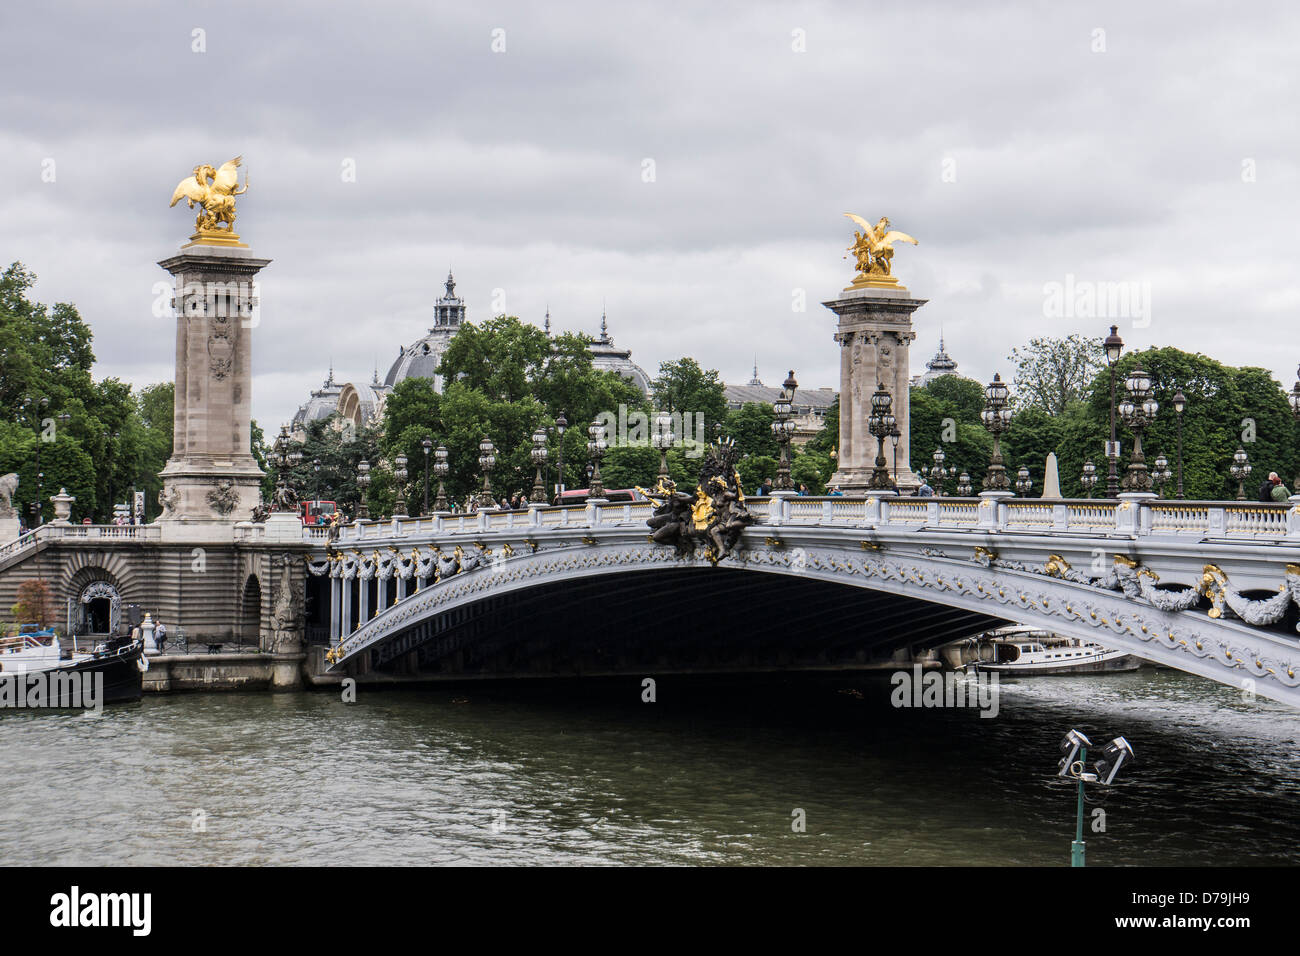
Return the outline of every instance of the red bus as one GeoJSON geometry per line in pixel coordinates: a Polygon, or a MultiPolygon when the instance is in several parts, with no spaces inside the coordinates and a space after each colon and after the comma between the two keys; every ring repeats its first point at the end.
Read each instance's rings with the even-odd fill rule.
{"type": "Polygon", "coordinates": [[[300,501],[300,516],[304,526],[324,526],[328,524],[332,515],[336,513],[336,502],[329,500],[317,500],[300,501]]]}

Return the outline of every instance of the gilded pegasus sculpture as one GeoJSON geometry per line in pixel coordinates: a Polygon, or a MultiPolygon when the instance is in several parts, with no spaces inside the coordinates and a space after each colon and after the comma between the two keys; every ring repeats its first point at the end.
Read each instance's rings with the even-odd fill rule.
{"type": "Polygon", "coordinates": [[[215,169],[210,165],[200,165],[195,167],[193,175],[182,180],[175,189],[169,208],[173,207],[182,199],[186,199],[189,208],[201,207],[196,219],[196,232],[200,235],[216,233],[224,237],[236,238],[233,229],[236,216],[235,197],[245,192],[248,187],[246,176],[242,188],[238,183],[238,170],[242,162],[242,156],[238,156],[215,169]]]}
{"type": "Polygon", "coordinates": [[[917,245],[918,240],[902,232],[890,229],[890,220],[882,216],[874,226],[856,214],[844,213],[861,228],[855,234],[854,242],[847,250],[855,256],[857,275],[851,288],[867,286],[898,286],[898,281],[892,274],[893,242],[904,242],[917,245]]]}

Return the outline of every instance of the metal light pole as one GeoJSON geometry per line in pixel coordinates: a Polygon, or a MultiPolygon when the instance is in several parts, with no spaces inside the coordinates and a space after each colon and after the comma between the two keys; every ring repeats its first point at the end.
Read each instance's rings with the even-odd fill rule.
{"type": "MultiPolygon", "coordinates": [[[[1176,414],[1177,424],[1177,499],[1184,499],[1183,458],[1183,413],[1186,406],[1187,400],[1180,388],[1173,397],[1173,403],[1176,414]]],[[[1297,389],[1300,390],[1300,382],[1297,382],[1297,389]]],[[[1295,397],[1300,400],[1300,393],[1295,397]]],[[[1300,410],[1296,413],[1300,416],[1300,410]]]]}
{"type": "Polygon", "coordinates": [[[652,445],[660,452],[660,457],[658,477],[661,484],[669,477],[666,455],[667,451],[672,445],[676,438],[672,430],[672,422],[671,415],[663,410],[656,417],[655,424],[655,431],[652,437],[652,445]]]}
{"type": "Polygon", "coordinates": [[[49,400],[46,396],[35,400],[29,395],[24,398],[22,404],[28,424],[32,426],[36,437],[35,452],[35,461],[36,481],[35,494],[29,506],[29,511],[32,517],[31,529],[37,527],[41,524],[40,500],[43,483],[43,476],[40,465],[40,453],[42,441],[41,430],[42,418],[44,411],[49,406],[49,400]],[[32,416],[33,410],[35,414],[34,420],[32,416]]]}
{"type": "Polygon", "coordinates": [[[1117,326],[1111,325],[1110,334],[1103,342],[1110,374],[1110,440],[1107,450],[1109,462],[1107,482],[1107,497],[1116,498],[1119,492],[1117,434],[1116,430],[1116,393],[1115,366],[1123,350],[1123,340],[1117,333],[1117,326]]]}
{"type": "Polygon", "coordinates": [[[431,438],[426,437],[422,440],[421,445],[424,456],[424,499],[422,515],[427,515],[429,511],[429,459],[432,446],[431,438]]]}
{"type": "Polygon", "coordinates": [[[797,383],[791,369],[777,401],[773,406],[775,419],[772,424],[772,432],[780,446],[780,456],[776,480],[776,490],[787,491],[794,489],[791,474],[790,446],[795,427],[792,417],[792,403],[797,383]]]}
{"type": "Polygon", "coordinates": [[[994,444],[989,466],[983,484],[984,491],[1010,492],[1010,485],[1005,469],[1000,447],[1000,436],[1008,428],[1012,415],[1012,410],[1008,406],[1009,390],[1000,378],[1000,374],[995,374],[994,380],[985,388],[986,406],[981,413],[982,423],[992,435],[994,444]]]}
{"type": "Polygon", "coordinates": [[[941,447],[937,448],[932,456],[934,464],[928,472],[933,484],[935,495],[940,497],[945,496],[944,482],[954,476],[956,472],[955,466],[944,467],[946,456],[941,447]]]}
{"type": "Polygon", "coordinates": [[[1028,495],[1032,488],[1033,483],[1027,466],[1022,465],[1018,470],[1015,487],[1019,495],[1023,497],[1028,495]]]}
{"type": "Polygon", "coordinates": [[[901,439],[901,432],[896,421],[889,435],[892,446],[892,478],[894,486],[897,487],[897,460],[898,446],[901,439]]]}
{"type": "Polygon", "coordinates": [[[545,428],[539,426],[532,435],[533,447],[531,453],[532,460],[536,467],[535,479],[532,491],[532,502],[544,502],[546,498],[546,492],[543,474],[543,470],[547,462],[548,452],[546,445],[547,435],[545,428]]]}
{"type": "Polygon", "coordinates": [[[588,451],[592,461],[592,472],[588,492],[588,499],[603,499],[605,494],[600,472],[600,462],[606,452],[605,428],[597,419],[589,427],[588,431],[590,438],[588,445],[588,451]]]}
{"type": "Polygon", "coordinates": [[[366,499],[367,490],[371,480],[369,473],[371,467],[368,461],[364,459],[359,462],[357,468],[358,472],[357,483],[360,493],[360,497],[357,515],[358,520],[369,520],[370,516],[366,499]]]}
{"type": "Polygon", "coordinates": [[[1096,472],[1096,468],[1093,462],[1090,460],[1084,463],[1080,480],[1080,483],[1088,498],[1091,498],[1093,490],[1098,482],[1098,478],[1096,472]]]}
{"type": "MultiPolygon", "coordinates": [[[[448,452],[445,446],[440,445],[435,452],[435,461],[433,468],[438,477],[439,482],[436,501],[434,506],[437,513],[446,513],[449,509],[445,491],[444,480],[449,471],[448,452]]],[[[427,474],[426,476],[426,501],[427,499],[427,474]]],[[[427,452],[426,454],[426,467],[427,465],[427,452]]]]}
{"type": "Polygon", "coordinates": [[[296,448],[290,435],[288,425],[282,425],[280,433],[273,442],[270,463],[276,467],[276,480],[271,510],[282,513],[299,510],[297,493],[290,483],[288,475],[290,469],[303,459],[302,453],[296,448]]]}
{"type": "Polygon", "coordinates": [[[1125,423],[1134,432],[1134,446],[1123,483],[1124,491],[1132,493],[1146,493],[1152,491],[1152,478],[1146,465],[1141,442],[1143,432],[1154,420],[1160,406],[1153,397],[1151,376],[1139,367],[1132,371],[1126,381],[1127,397],[1120,403],[1119,412],[1125,423]]]}
{"type": "Polygon", "coordinates": [[[1155,460],[1151,476],[1158,496],[1163,498],[1164,494],[1163,489],[1172,476],[1167,458],[1162,454],[1158,454],[1155,460]]]}
{"type": "Polygon", "coordinates": [[[313,477],[314,481],[313,488],[314,497],[319,500],[321,497],[321,482],[320,475],[322,464],[320,458],[313,459],[313,477]]]}
{"type": "Polygon", "coordinates": [[[568,422],[562,411],[557,418],[554,427],[559,439],[557,451],[557,481],[556,500],[559,500],[565,488],[563,466],[563,438],[568,426],[568,422]]]}
{"type": "Polygon", "coordinates": [[[407,517],[407,504],[405,496],[405,486],[408,476],[407,466],[408,460],[404,454],[398,454],[395,459],[395,479],[397,483],[397,499],[395,511],[395,516],[407,517]]]}
{"type": "Polygon", "coordinates": [[[890,478],[884,453],[884,441],[896,426],[896,419],[892,412],[892,399],[889,392],[885,390],[882,383],[878,382],[878,386],[871,399],[871,412],[868,422],[869,433],[877,438],[878,449],[869,486],[873,490],[891,490],[890,478]]]}
{"type": "MultiPolygon", "coordinates": [[[[1300,367],[1297,371],[1298,379],[1289,397],[1290,402],[1295,420],[1300,424],[1300,367]]],[[[1291,489],[1293,495],[1300,495],[1300,465],[1297,465],[1297,471],[1291,489]]]]}
{"type": "Polygon", "coordinates": [[[496,449],[489,437],[484,437],[479,444],[480,455],[478,460],[483,476],[483,486],[480,493],[479,502],[480,509],[493,509],[497,506],[492,494],[490,483],[490,475],[496,463],[495,453],[496,449]]]}
{"type": "Polygon", "coordinates": [[[964,471],[959,475],[956,490],[957,497],[971,497],[973,490],[970,475],[964,471]]]}
{"type": "Polygon", "coordinates": [[[1252,468],[1247,454],[1240,445],[1233,457],[1233,461],[1230,470],[1232,476],[1238,483],[1238,492],[1235,500],[1241,501],[1245,500],[1244,482],[1251,472],[1252,468]]]}

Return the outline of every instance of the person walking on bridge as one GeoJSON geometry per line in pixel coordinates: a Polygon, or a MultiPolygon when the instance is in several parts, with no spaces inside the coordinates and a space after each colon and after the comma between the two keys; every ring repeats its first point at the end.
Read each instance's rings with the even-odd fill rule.
{"type": "Polygon", "coordinates": [[[1271,486],[1268,492],[1268,498],[1263,500],[1269,500],[1277,502],[1285,502],[1291,497],[1291,493],[1282,482],[1279,476],[1276,472],[1271,472],[1268,477],[1268,482],[1271,486]]]}

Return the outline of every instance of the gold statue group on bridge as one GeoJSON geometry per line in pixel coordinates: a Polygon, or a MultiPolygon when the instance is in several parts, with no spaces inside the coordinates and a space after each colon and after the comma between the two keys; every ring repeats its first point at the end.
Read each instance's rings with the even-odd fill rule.
{"type": "Polygon", "coordinates": [[[237,156],[217,169],[205,163],[195,167],[193,175],[182,180],[175,189],[169,209],[185,198],[189,208],[200,207],[196,220],[195,241],[216,240],[223,245],[239,239],[233,228],[236,217],[235,198],[248,190],[247,177],[242,187],[238,182],[238,170],[242,162],[242,156],[237,156]]]}
{"type": "Polygon", "coordinates": [[[901,288],[897,279],[893,276],[891,263],[894,253],[893,242],[904,242],[917,245],[918,241],[910,235],[890,229],[890,219],[882,216],[874,226],[861,217],[845,212],[846,217],[850,218],[860,227],[860,231],[855,231],[855,240],[848,250],[856,259],[857,275],[849,289],[876,287],[901,288]]]}

